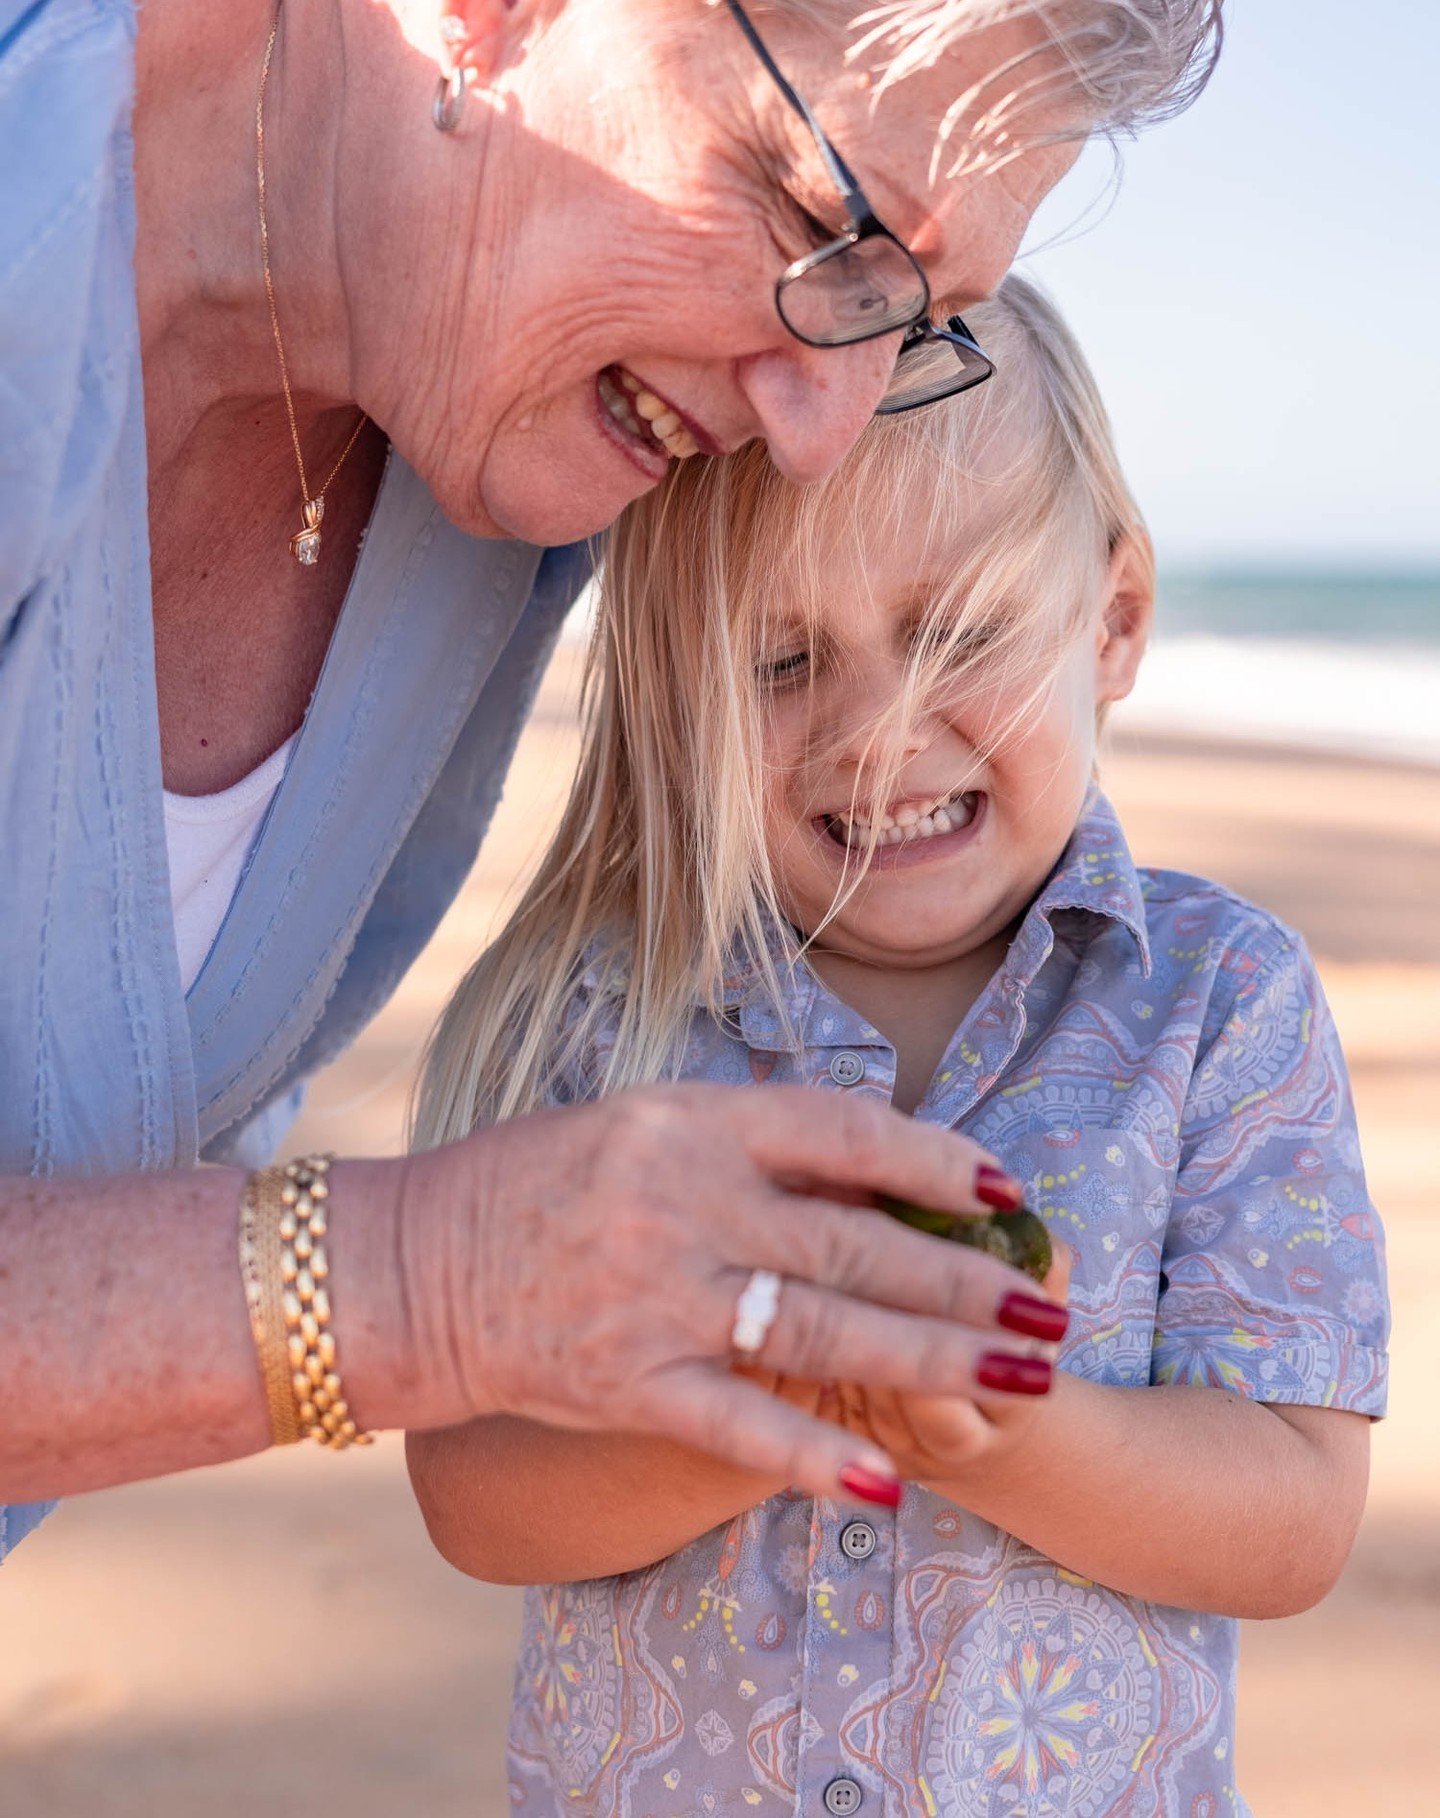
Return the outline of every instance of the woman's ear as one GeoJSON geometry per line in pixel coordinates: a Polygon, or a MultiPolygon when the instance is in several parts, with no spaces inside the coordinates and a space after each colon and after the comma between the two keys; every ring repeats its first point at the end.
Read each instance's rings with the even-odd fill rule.
{"type": "Polygon", "coordinates": [[[559,0],[440,0],[440,35],[454,67],[472,72],[481,84],[518,58],[528,34],[539,20],[556,10],[559,0]]]}
{"type": "Polygon", "coordinates": [[[1122,534],[1112,549],[1106,577],[1102,612],[1097,639],[1096,670],[1096,703],[1104,704],[1124,698],[1132,689],[1154,623],[1155,575],[1153,547],[1148,536],[1143,532],[1122,534]]]}

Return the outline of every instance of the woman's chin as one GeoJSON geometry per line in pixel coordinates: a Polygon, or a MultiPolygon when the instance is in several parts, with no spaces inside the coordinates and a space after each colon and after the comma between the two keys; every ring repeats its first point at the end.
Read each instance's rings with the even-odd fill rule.
{"type": "Polygon", "coordinates": [[[513,537],[546,547],[582,540],[605,531],[627,506],[653,488],[661,476],[646,474],[608,447],[600,460],[586,463],[555,450],[554,455],[533,448],[505,460],[502,449],[492,451],[471,509],[455,522],[473,535],[513,537]]]}

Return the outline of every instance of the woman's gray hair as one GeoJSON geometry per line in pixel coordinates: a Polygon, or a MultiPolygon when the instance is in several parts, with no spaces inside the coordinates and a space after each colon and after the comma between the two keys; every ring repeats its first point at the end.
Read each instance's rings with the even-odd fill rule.
{"type": "MultiPolygon", "coordinates": [[[[1020,70],[1036,53],[1022,54],[1004,68],[989,72],[984,88],[991,89],[1000,78],[1016,78],[1003,103],[985,108],[990,126],[1010,125],[1025,108],[1056,97],[1063,85],[1083,96],[1086,130],[1115,136],[1182,112],[1199,94],[1213,70],[1223,39],[1222,0],[874,0],[770,0],[773,10],[797,13],[832,30],[843,13],[848,58],[873,72],[877,94],[936,64],[964,38],[993,26],[1031,18],[1043,28],[1036,50],[1058,51],[1062,68],[1043,75],[1020,70]]],[[[978,88],[958,98],[942,126],[942,141],[978,101],[978,88]]]]}

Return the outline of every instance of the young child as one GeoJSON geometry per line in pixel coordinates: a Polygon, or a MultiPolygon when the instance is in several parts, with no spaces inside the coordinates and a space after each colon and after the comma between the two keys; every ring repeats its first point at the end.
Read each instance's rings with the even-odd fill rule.
{"type": "Polygon", "coordinates": [[[1152,618],[1152,557],[1091,379],[1065,326],[1036,290],[1014,277],[970,319],[997,372],[985,387],[873,426],[833,478],[803,492],[780,481],[759,451],[685,467],[621,524],[609,558],[581,767],[563,825],[533,888],[449,1008],[427,1065],[419,1137],[434,1142],[494,1119],[670,1076],[870,1094],[972,1137],[1005,1162],[1070,1255],[1070,1324],[1053,1378],[1040,1345],[1003,1387],[945,1401],[845,1385],[772,1384],[884,1445],[908,1482],[898,1510],[855,1513],[660,1443],[498,1420],[411,1440],[412,1475],[436,1543],[464,1571],[528,1584],[509,1756],[514,1808],[543,1815],[873,1814],[896,1818],[1232,1818],[1245,1812],[1233,1764],[1237,1620],[1302,1611],[1326,1593],[1344,1563],[1364,1500],[1369,1418],[1383,1412],[1386,1320],[1379,1227],[1366,1195],[1344,1066],[1313,967],[1297,934],[1214,883],[1137,866],[1094,775],[1098,723],[1132,684],[1152,618]]]}

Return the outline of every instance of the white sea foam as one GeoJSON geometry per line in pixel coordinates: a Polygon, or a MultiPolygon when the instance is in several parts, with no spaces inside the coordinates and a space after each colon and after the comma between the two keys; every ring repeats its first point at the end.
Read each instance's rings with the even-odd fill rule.
{"type": "Polygon", "coordinates": [[[1119,732],[1216,737],[1440,765],[1440,651],[1433,647],[1179,635],[1158,640],[1147,656],[1134,695],[1116,709],[1111,725],[1119,732]]]}

